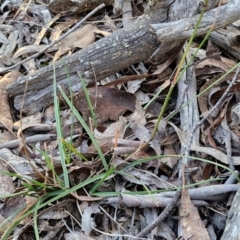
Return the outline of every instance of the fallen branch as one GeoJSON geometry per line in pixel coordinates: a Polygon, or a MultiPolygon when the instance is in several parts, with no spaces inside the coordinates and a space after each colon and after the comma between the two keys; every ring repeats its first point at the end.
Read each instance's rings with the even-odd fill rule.
{"type": "Polygon", "coordinates": [[[97,7],[97,8],[93,10],[89,13],[82,19],[72,28],[56,40],[35,54],[13,65],[7,68],[1,69],[0,70],[0,74],[3,73],[7,72],[25,63],[34,58],[36,58],[45,52],[50,48],[54,46],[54,45],[58,43],[81,26],[85,21],[105,6],[106,5],[102,4],[101,5],[97,7]]]}
{"type": "MultiPolygon", "coordinates": [[[[87,83],[92,83],[119,71],[131,65],[144,60],[150,59],[157,49],[157,55],[162,63],[181,43],[176,33],[174,40],[176,41],[164,42],[159,45],[159,41],[155,34],[149,30],[149,25],[157,23],[168,23],[165,25],[184,17],[187,23],[189,17],[198,14],[201,8],[195,1],[167,0],[156,4],[153,8],[149,8],[144,15],[135,21],[133,25],[115,32],[111,35],[100,40],[94,43],[82,50],[69,56],[64,57],[55,63],[56,74],[56,78],[58,82],[63,88],[68,89],[70,80],[73,92],[77,92],[81,88],[81,84],[78,78],[77,72],[80,72],[87,83]],[[70,75],[70,79],[68,79],[65,65],[67,66],[70,75]]],[[[27,93],[24,100],[23,112],[30,114],[37,112],[41,110],[48,105],[52,103],[53,99],[52,95],[53,93],[52,81],[53,77],[53,64],[40,69],[31,75],[21,77],[13,84],[7,86],[7,90],[10,95],[14,97],[14,105],[17,110],[20,110],[22,106],[23,96],[25,85],[28,84],[27,93]]],[[[209,7],[216,3],[216,0],[211,0],[209,7]]],[[[234,4],[239,4],[239,0],[234,0],[234,4]]]]}
{"type": "MultiPolygon", "coordinates": [[[[213,28],[214,30],[225,27],[225,26],[230,24],[240,19],[240,0],[234,0],[229,3],[223,6],[221,6],[215,9],[210,10],[204,14],[204,16],[197,31],[196,36],[200,36],[206,34],[212,26],[214,24],[213,28]]],[[[152,31],[155,32],[160,42],[166,42],[171,43],[169,42],[174,41],[177,39],[180,41],[186,40],[190,38],[194,31],[196,23],[201,15],[199,14],[192,17],[182,19],[177,21],[173,21],[168,23],[152,24],[151,27],[152,31]]]]}
{"type": "MultiPolygon", "coordinates": [[[[131,195],[126,192],[127,193],[121,193],[121,198],[117,197],[113,197],[106,199],[102,200],[103,205],[104,204],[108,204],[117,205],[121,203],[122,203],[128,207],[138,207],[142,208],[149,207],[163,207],[171,201],[166,200],[168,199],[170,200],[175,196],[176,192],[172,191],[168,191],[170,192],[165,192],[157,194],[145,195],[131,195]]],[[[228,193],[238,191],[240,185],[236,184],[223,184],[221,185],[214,185],[202,187],[191,189],[188,190],[190,197],[192,200],[215,201],[217,201],[219,198],[228,193]]]]}

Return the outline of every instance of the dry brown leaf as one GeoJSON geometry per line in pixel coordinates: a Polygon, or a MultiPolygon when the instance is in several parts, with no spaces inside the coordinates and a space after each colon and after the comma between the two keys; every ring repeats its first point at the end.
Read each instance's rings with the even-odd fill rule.
{"type": "Polygon", "coordinates": [[[145,80],[143,79],[137,79],[139,80],[129,81],[127,84],[127,89],[129,90],[126,90],[130,93],[134,93],[133,94],[137,92],[135,91],[138,91],[141,85],[141,83],[145,80]]]}
{"type": "MultiPolygon", "coordinates": [[[[49,52],[57,50],[58,50],[55,55],[54,59],[52,60],[56,61],[62,55],[66,53],[66,52],[75,48],[83,48],[89,45],[94,42],[95,38],[95,33],[101,34],[104,36],[106,36],[110,34],[109,32],[99,30],[97,27],[91,24],[88,24],[81,28],[70,34],[57,44],[46,51],[49,52]]],[[[16,58],[24,54],[28,54],[35,53],[42,50],[42,49],[46,47],[45,45],[38,45],[43,36],[42,34],[45,34],[45,32],[39,34],[39,38],[40,39],[35,41],[34,45],[31,45],[25,46],[17,50],[18,51],[14,54],[13,58],[16,58]]],[[[57,32],[56,31],[54,36],[52,36],[53,40],[56,40],[56,36],[60,36],[60,31],[64,30],[63,27],[57,32]]],[[[69,22],[67,26],[73,24],[69,22]]],[[[43,28],[46,29],[48,28],[43,28]]]]}
{"type": "Polygon", "coordinates": [[[174,186],[169,182],[171,181],[166,181],[160,178],[156,175],[152,173],[149,171],[132,168],[134,169],[126,170],[124,171],[128,174],[122,176],[123,178],[124,179],[130,182],[135,183],[139,185],[154,186],[159,189],[164,189],[171,188],[174,186]]]}
{"type": "Polygon", "coordinates": [[[211,40],[210,42],[209,40],[208,43],[206,51],[206,55],[209,59],[211,57],[215,59],[220,60],[220,57],[221,53],[219,49],[216,45],[212,44],[211,40]]]}
{"type": "MultiPolygon", "coordinates": [[[[191,151],[201,152],[209,155],[215,158],[221,162],[225,164],[229,164],[228,157],[228,156],[220,151],[217,150],[209,147],[205,147],[197,146],[192,144],[191,147],[191,151]]],[[[186,147],[187,145],[187,139],[184,133],[177,127],[172,123],[171,122],[167,122],[173,127],[177,134],[183,147],[186,147]]],[[[240,156],[232,156],[232,159],[233,165],[240,165],[240,156]]]]}
{"type": "Polygon", "coordinates": [[[10,222],[11,223],[18,212],[22,210],[26,205],[26,202],[24,197],[22,196],[13,196],[15,197],[7,198],[5,201],[3,205],[0,210],[1,218],[3,217],[4,218],[8,220],[5,224],[5,230],[1,224],[0,228],[0,231],[3,232],[5,231],[8,226],[7,226],[8,221],[10,222]]]}
{"type": "MultiPolygon", "coordinates": [[[[116,145],[115,140],[115,138],[119,136],[120,137],[122,138],[125,132],[126,121],[124,117],[120,116],[119,119],[119,121],[115,123],[113,123],[106,129],[102,132],[101,133],[98,129],[94,129],[94,136],[98,143],[104,153],[110,150],[116,145]]],[[[93,144],[89,147],[88,152],[94,153],[97,153],[95,146],[93,144]]]]}
{"type": "MultiPolygon", "coordinates": [[[[98,118],[98,123],[102,123],[108,120],[116,120],[122,114],[128,110],[132,112],[135,110],[135,95],[125,92],[123,92],[115,88],[98,87],[96,88],[90,88],[88,89],[92,104],[94,108],[96,115],[98,118]]],[[[73,102],[76,109],[80,111],[83,115],[86,120],[91,116],[84,92],[83,90],[80,90],[78,94],[73,97],[73,102]]]]}
{"type": "MultiPolygon", "coordinates": [[[[160,162],[167,165],[168,166],[173,169],[174,165],[175,166],[179,159],[180,158],[171,156],[167,157],[164,157],[160,159],[160,162]]],[[[167,155],[177,155],[177,154],[173,146],[174,145],[168,145],[164,147],[164,153],[162,154],[167,155]]]]}
{"type": "MultiPolygon", "coordinates": [[[[52,19],[51,19],[39,33],[36,40],[35,39],[34,45],[39,45],[41,43],[42,39],[45,35],[51,25],[60,18],[60,16],[62,15],[58,14],[52,19]]],[[[51,16],[50,13],[49,15],[51,16]]]]}
{"type": "Polygon", "coordinates": [[[45,45],[29,45],[18,49],[14,55],[13,58],[16,58],[24,54],[30,54],[35,53],[40,51],[46,47],[45,45]]]}
{"type": "Polygon", "coordinates": [[[180,219],[182,230],[182,235],[185,239],[198,240],[202,239],[206,240],[210,239],[210,238],[206,229],[195,207],[191,201],[190,197],[186,188],[183,188],[182,192],[181,201],[181,205],[179,209],[180,215],[180,219]]]}
{"type": "Polygon", "coordinates": [[[25,129],[35,126],[39,126],[41,123],[42,113],[38,112],[40,113],[38,113],[34,115],[29,116],[22,119],[17,123],[14,124],[15,128],[17,126],[19,127],[18,130],[17,134],[18,138],[21,138],[21,134],[25,129]]]}
{"type": "Polygon", "coordinates": [[[8,100],[8,94],[6,90],[5,91],[5,87],[16,80],[21,74],[21,73],[17,71],[13,71],[11,72],[6,74],[0,81],[0,94],[1,98],[0,107],[0,121],[3,126],[10,132],[14,135],[13,131],[12,130],[13,126],[13,122],[10,110],[10,108],[8,100]]]}
{"type": "Polygon", "coordinates": [[[209,128],[206,129],[203,133],[204,136],[205,134],[208,138],[208,141],[212,147],[218,150],[220,150],[219,149],[215,143],[215,142],[212,136],[213,133],[217,134],[219,130],[218,127],[221,123],[225,117],[228,109],[228,105],[231,99],[231,97],[227,99],[226,99],[223,104],[224,105],[222,110],[221,110],[220,114],[214,121],[209,128]]]}
{"type": "MultiPolygon", "coordinates": [[[[215,92],[211,95],[211,100],[210,98],[211,104],[213,104],[214,105],[221,97],[224,93],[226,91],[227,87],[222,87],[222,88],[215,92]]],[[[240,92],[240,83],[238,83],[234,84],[231,88],[230,87],[229,94],[231,93],[240,92]]]]}
{"type": "Polygon", "coordinates": [[[85,196],[82,195],[80,197],[78,194],[72,193],[70,194],[80,201],[85,201],[83,202],[87,201],[91,202],[96,201],[98,201],[102,199],[102,197],[99,197],[85,196]]]}
{"type": "Polygon", "coordinates": [[[240,136],[240,131],[239,127],[240,123],[240,102],[238,102],[238,103],[232,106],[231,109],[231,119],[230,128],[234,131],[236,135],[240,136]]]}
{"type": "Polygon", "coordinates": [[[143,105],[149,102],[150,101],[150,97],[148,96],[149,95],[140,90],[138,90],[135,94],[136,98],[140,101],[141,105],[143,105]]]}
{"type": "Polygon", "coordinates": [[[68,22],[64,22],[57,24],[54,26],[54,30],[51,33],[51,34],[50,38],[52,42],[57,40],[60,36],[62,32],[69,29],[74,23],[74,21],[70,21],[68,22]]]}
{"type": "MultiPolygon", "coordinates": [[[[211,90],[212,89],[208,87],[213,84],[214,87],[216,87],[223,83],[224,82],[233,78],[234,74],[235,73],[231,73],[219,81],[217,80],[223,75],[221,74],[220,74],[212,78],[207,82],[200,88],[200,95],[198,98],[198,102],[199,106],[202,116],[204,116],[208,111],[208,97],[211,90]]],[[[219,96],[218,94],[218,99],[222,96],[222,92],[224,88],[222,88],[222,89],[218,91],[221,95],[219,96]]],[[[210,116],[208,119],[209,123],[212,123],[213,121],[210,116]]],[[[235,89],[235,85],[231,90],[231,92],[234,92],[236,88],[235,89]]],[[[239,78],[240,76],[240,75],[238,76],[239,78]]],[[[215,95],[214,93],[213,95],[215,95]]],[[[214,104],[213,102],[212,104],[214,104]]]]}
{"type": "Polygon", "coordinates": [[[149,130],[145,127],[146,121],[145,112],[141,106],[141,105],[138,99],[136,101],[136,105],[134,113],[130,116],[129,124],[131,129],[133,130],[135,136],[141,141],[146,142],[150,139],[150,135],[149,130]]]}
{"type": "Polygon", "coordinates": [[[105,36],[109,35],[111,33],[107,32],[101,31],[95,26],[91,24],[88,24],[70,34],[66,37],[59,43],[58,42],[57,46],[59,50],[56,53],[53,60],[56,61],[62,55],[68,51],[73,49],[76,48],[83,48],[89,45],[94,42],[95,38],[95,33],[99,33],[105,36]]]}
{"type": "Polygon", "coordinates": [[[214,66],[219,68],[225,71],[226,72],[230,69],[229,66],[228,66],[224,63],[221,61],[217,60],[213,58],[209,58],[205,60],[204,60],[198,64],[197,63],[196,69],[203,68],[206,66],[214,66]]]}
{"type": "Polygon", "coordinates": [[[4,132],[1,132],[0,144],[12,141],[16,139],[16,136],[13,136],[13,134],[6,130],[2,131],[4,132]]]}
{"type": "Polygon", "coordinates": [[[231,59],[227,58],[221,56],[221,61],[230,68],[234,67],[237,63],[237,62],[231,59]]]}

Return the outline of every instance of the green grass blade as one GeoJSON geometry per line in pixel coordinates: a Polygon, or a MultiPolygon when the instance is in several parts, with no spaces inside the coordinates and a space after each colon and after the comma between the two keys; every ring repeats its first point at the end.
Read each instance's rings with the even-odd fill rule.
{"type": "Polygon", "coordinates": [[[102,162],[104,167],[107,172],[108,170],[108,165],[106,160],[98,143],[97,142],[90,129],[87,125],[82,117],[74,106],[73,107],[71,102],[68,98],[64,92],[59,85],[59,89],[64,99],[69,106],[69,107],[72,106],[72,111],[79,121],[85,130],[92,141],[92,142],[96,149],[102,162]]]}
{"type": "Polygon", "coordinates": [[[50,158],[46,152],[39,149],[33,146],[32,146],[35,150],[39,152],[45,159],[47,166],[47,167],[51,172],[52,170],[52,173],[54,177],[59,185],[60,186],[64,185],[63,184],[62,180],[59,177],[56,173],[54,166],[50,158]]]}
{"type": "Polygon", "coordinates": [[[41,204],[38,206],[34,205],[28,212],[24,214],[15,221],[11,223],[11,224],[3,234],[1,238],[3,240],[7,240],[8,237],[15,228],[19,223],[22,220],[28,216],[36,211],[40,210],[41,208],[45,207],[62,198],[68,195],[73,192],[74,192],[83,187],[104,177],[104,174],[99,174],[101,175],[98,175],[86,180],[83,182],[69,189],[64,190],[62,191],[54,197],[41,204]]]}
{"type": "Polygon", "coordinates": [[[90,194],[96,193],[94,192],[97,191],[97,190],[101,185],[107,178],[108,177],[112,174],[114,173],[114,169],[112,166],[105,174],[104,172],[104,177],[90,190],[90,194]]]}
{"type": "Polygon", "coordinates": [[[54,62],[53,64],[53,79],[54,97],[54,108],[56,123],[56,127],[58,139],[58,146],[60,155],[61,163],[63,171],[64,179],[64,184],[65,188],[69,188],[70,186],[69,181],[67,168],[66,163],[66,154],[61,140],[63,137],[61,126],[60,113],[59,104],[59,100],[57,94],[56,74],[54,62]]]}
{"type": "Polygon", "coordinates": [[[33,228],[34,226],[35,238],[36,240],[40,240],[39,231],[38,229],[37,218],[38,213],[37,215],[38,212],[37,209],[39,206],[42,200],[41,198],[37,201],[36,206],[36,210],[34,211],[33,222],[34,220],[33,228]]]}
{"type": "Polygon", "coordinates": [[[88,105],[93,121],[95,127],[97,126],[96,115],[94,111],[94,108],[91,101],[90,96],[88,91],[84,80],[80,74],[81,73],[77,72],[79,78],[80,78],[82,85],[83,89],[86,99],[88,105]]]}
{"type": "MultiPolygon", "coordinates": [[[[174,191],[175,191],[180,188],[180,189],[184,187],[176,187],[174,188],[162,189],[158,190],[154,190],[140,191],[132,192],[128,191],[124,192],[96,192],[93,194],[91,195],[98,197],[117,197],[121,194],[136,195],[137,195],[156,194],[165,192],[174,191]]],[[[196,183],[188,184],[190,185],[188,185],[183,186],[189,188],[191,187],[200,185],[205,184],[211,182],[221,181],[224,179],[222,178],[211,178],[211,179],[200,181],[196,183]]]]}
{"type": "Polygon", "coordinates": [[[63,144],[66,145],[66,146],[71,152],[76,154],[78,156],[85,161],[88,161],[88,159],[75,149],[71,144],[67,142],[63,139],[62,140],[63,144]]]}

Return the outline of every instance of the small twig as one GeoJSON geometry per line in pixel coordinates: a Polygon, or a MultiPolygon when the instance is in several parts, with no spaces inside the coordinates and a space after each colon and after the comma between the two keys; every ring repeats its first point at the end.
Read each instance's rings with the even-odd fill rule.
{"type": "MultiPolygon", "coordinates": [[[[49,140],[50,139],[56,139],[56,134],[38,134],[40,135],[36,135],[27,137],[26,138],[24,141],[25,144],[36,142],[49,140]]],[[[22,140],[20,139],[16,139],[18,140],[14,140],[0,144],[0,149],[4,148],[8,148],[10,149],[18,147],[22,140]]]]}
{"type": "Polygon", "coordinates": [[[67,36],[74,31],[90,17],[96,13],[97,12],[104,7],[105,7],[105,4],[102,4],[100,5],[89,13],[71,29],[67,32],[64,34],[59,38],[50,44],[40,51],[33,55],[21,61],[16,64],[11,66],[4,69],[0,69],[0,73],[5,73],[19,66],[24,63],[25,63],[30,60],[39,56],[47,50],[59,42],[67,36]]]}
{"type": "Polygon", "coordinates": [[[156,219],[149,225],[138,234],[137,233],[136,237],[143,237],[151,231],[162,222],[164,221],[164,220],[169,214],[172,210],[176,204],[179,198],[180,198],[181,192],[181,188],[179,188],[176,192],[171,201],[158,217],[157,219],[156,219]]]}

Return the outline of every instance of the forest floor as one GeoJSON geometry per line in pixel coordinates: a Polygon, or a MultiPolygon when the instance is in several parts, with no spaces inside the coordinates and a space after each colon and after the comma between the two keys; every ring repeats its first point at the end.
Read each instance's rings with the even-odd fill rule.
{"type": "MultiPolygon", "coordinates": [[[[14,100],[5,89],[6,85],[15,80],[21,75],[33,74],[38,69],[57,61],[61,61],[61,56],[70,55],[111,34],[119,29],[134,24],[134,19],[142,15],[147,5],[145,1],[124,2],[121,12],[111,6],[105,7],[86,20],[81,26],[45,52],[25,63],[21,61],[42,50],[72,28],[86,13],[67,12],[72,1],[65,1],[59,10],[53,0],[50,5],[37,1],[6,1],[1,5],[0,28],[0,70],[21,62],[14,70],[1,76],[0,87],[1,98],[0,109],[1,136],[0,141],[0,195],[1,199],[0,218],[1,239],[130,239],[220,239],[224,231],[229,210],[238,187],[240,158],[240,79],[238,59],[209,39],[204,41],[203,37],[194,38],[193,42],[185,43],[181,50],[173,54],[164,62],[146,59],[101,80],[92,87],[85,86],[84,80],[79,79],[83,87],[75,94],[58,88],[54,74],[52,75],[54,92],[53,103],[33,115],[27,114],[14,108],[14,100]]],[[[240,23],[238,22],[231,26],[239,29],[240,23]]],[[[239,45],[235,51],[240,52],[239,45]]]]}

